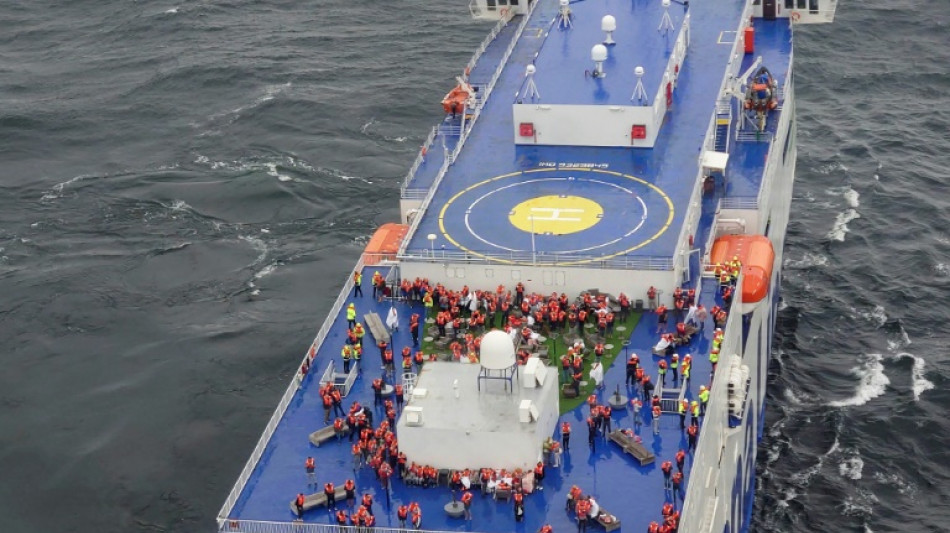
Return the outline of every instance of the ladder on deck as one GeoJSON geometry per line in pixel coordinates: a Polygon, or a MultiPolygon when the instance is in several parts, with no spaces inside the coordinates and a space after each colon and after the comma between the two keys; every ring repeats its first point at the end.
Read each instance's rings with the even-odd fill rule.
{"type": "Polygon", "coordinates": [[[716,109],[715,142],[715,151],[720,152],[728,152],[729,146],[729,141],[733,115],[732,114],[732,107],[731,98],[722,98],[717,102],[716,109]]]}

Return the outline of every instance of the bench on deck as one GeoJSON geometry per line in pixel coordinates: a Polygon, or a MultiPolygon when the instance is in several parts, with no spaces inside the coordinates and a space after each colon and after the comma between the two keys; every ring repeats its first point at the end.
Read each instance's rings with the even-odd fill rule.
{"type": "MultiPolygon", "coordinates": [[[[303,511],[308,511],[318,507],[322,507],[327,505],[327,497],[325,493],[321,491],[321,492],[312,494],[305,496],[305,501],[303,507],[303,511]]],[[[336,501],[340,502],[344,500],[346,495],[345,488],[341,485],[335,487],[334,493],[336,501]]],[[[290,508],[295,515],[300,516],[297,511],[296,503],[295,499],[290,501],[290,508]]]]}
{"type": "Polygon", "coordinates": [[[594,520],[594,523],[598,524],[607,532],[615,530],[619,528],[621,524],[621,520],[614,515],[607,512],[601,508],[600,512],[594,520]]]}
{"type": "Polygon", "coordinates": [[[389,331],[377,313],[372,312],[364,314],[364,320],[372,336],[373,336],[377,343],[384,341],[388,344],[391,339],[389,331]]]}
{"type": "Polygon", "coordinates": [[[609,433],[609,438],[623,449],[623,451],[630,454],[639,461],[642,467],[655,461],[655,455],[641,444],[636,442],[633,438],[624,433],[620,429],[609,433]]]}
{"type": "MultiPolygon", "coordinates": [[[[318,447],[323,443],[334,438],[336,434],[334,427],[330,425],[317,430],[309,435],[309,440],[313,445],[318,447]]],[[[341,435],[347,435],[349,431],[349,426],[344,423],[341,435]]]]}

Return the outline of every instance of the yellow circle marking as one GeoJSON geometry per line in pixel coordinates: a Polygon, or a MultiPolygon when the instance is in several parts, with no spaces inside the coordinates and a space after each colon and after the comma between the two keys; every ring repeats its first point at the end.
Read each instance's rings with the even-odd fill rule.
{"type": "Polygon", "coordinates": [[[522,231],[542,234],[561,235],[580,232],[597,224],[603,216],[603,208],[596,202],[587,198],[566,195],[562,196],[550,195],[530,199],[520,203],[509,213],[509,220],[511,224],[522,231]]]}
{"type": "MultiPolygon", "coordinates": [[[[651,243],[664,233],[672,224],[674,216],[674,208],[672,200],[659,187],[640,178],[613,171],[583,168],[574,168],[570,172],[588,172],[606,174],[624,178],[641,184],[651,189],[662,197],[668,208],[667,218],[662,227],[653,235],[644,241],[625,250],[595,258],[560,263],[564,265],[579,265],[601,260],[605,260],[630,253],[651,243]]],[[[504,174],[475,183],[457,193],[445,203],[439,213],[438,221],[440,230],[445,238],[459,249],[477,257],[503,264],[515,265],[528,263],[502,259],[473,251],[457,242],[445,229],[444,219],[449,208],[458,198],[472,190],[494,182],[523,174],[558,171],[563,169],[551,168],[539,168],[504,174]]]]}

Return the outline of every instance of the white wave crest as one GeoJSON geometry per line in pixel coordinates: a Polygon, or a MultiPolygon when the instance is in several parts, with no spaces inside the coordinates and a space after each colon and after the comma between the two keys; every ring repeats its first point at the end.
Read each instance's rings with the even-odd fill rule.
{"type": "Polygon", "coordinates": [[[852,373],[858,377],[860,381],[857,389],[852,397],[841,400],[829,402],[831,407],[843,407],[864,405],[869,401],[883,394],[890,383],[889,378],[885,375],[883,363],[884,355],[879,354],[867,354],[862,356],[862,365],[852,368],[852,373]]]}
{"type": "Polygon", "coordinates": [[[44,193],[40,200],[50,200],[60,198],[63,196],[64,189],[70,185],[87,179],[96,178],[97,175],[85,174],[73,177],[66,181],[56,184],[49,190],[44,192],[44,193]]]}
{"type": "Polygon", "coordinates": [[[866,312],[857,312],[860,316],[873,323],[878,327],[884,326],[888,318],[884,306],[876,305],[872,311],[866,312]]]}
{"type": "Polygon", "coordinates": [[[832,228],[827,235],[830,239],[841,242],[845,241],[845,236],[849,231],[848,224],[854,220],[860,218],[860,214],[854,209],[849,209],[846,211],[838,214],[835,222],[832,228]]]}
{"type": "Polygon", "coordinates": [[[794,482],[804,485],[808,484],[812,478],[820,472],[826,459],[827,458],[837,453],[840,447],[837,430],[832,445],[826,453],[818,457],[816,464],[811,467],[791,475],[790,479],[794,482]]]}
{"type": "Polygon", "coordinates": [[[934,266],[935,271],[938,275],[945,276],[950,275],[950,266],[946,263],[939,263],[934,266]]]}
{"type": "Polygon", "coordinates": [[[839,465],[839,472],[841,476],[853,480],[858,480],[862,478],[862,475],[864,463],[856,451],[853,455],[844,459],[839,465]]]}
{"type": "Polygon", "coordinates": [[[253,267],[262,263],[266,257],[268,252],[268,246],[262,239],[252,236],[246,236],[242,235],[238,238],[249,243],[253,248],[259,252],[259,254],[255,260],[248,266],[253,267]]]}
{"type": "Polygon", "coordinates": [[[279,265],[279,262],[274,262],[267,265],[262,269],[254,274],[254,279],[260,279],[267,276],[271,274],[276,270],[279,265]]]}
{"type": "Polygon", "coordinates": [[[921,357],[905,352],[894,355],[894,359],[911,358],[913,361],[911,372],[912,382],[912,389],[915,401],[919,401],[921,395],[925,392],[934,388],[934,383],[925,378],[925,367],[926,361],[921,357]]]}
{"type": "Polygon", "coordinates": [[[826,266],[828,263],[828,257],[819,253],[814,253],[806,252],[803,257],[799,260],[788,258],[785,261],[785,268],[802,269],[818,266],[826,266]]]}
{"type": "Polygon", "coordinates": [[[163,12],[166,14],[178,14],[179,12],[179,7],[173,7],[163,12]]]}

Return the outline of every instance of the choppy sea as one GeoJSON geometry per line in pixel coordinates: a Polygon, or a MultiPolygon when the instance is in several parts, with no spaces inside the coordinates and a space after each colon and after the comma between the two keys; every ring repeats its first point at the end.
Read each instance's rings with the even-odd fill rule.
{"type": "MultiPolygon", "coordinates": [[[[325,313],[376,225],[398,218],[398,184],[440,112],[438,102],[491,25],[470,21],[466,1],[92,0],[9,0],[0,4],[0,393],[0,532],[211,531],[213,520],[325,313]]],[[[791,533],[821,531],[948,531],[950,518],[949,392],[950,189],[950,3],[930,0],[842,1],[835,24],[796,30],[799,160],[768,406],[767,432],[759,451],[759,481],[752,530],[791,533]]]]}

